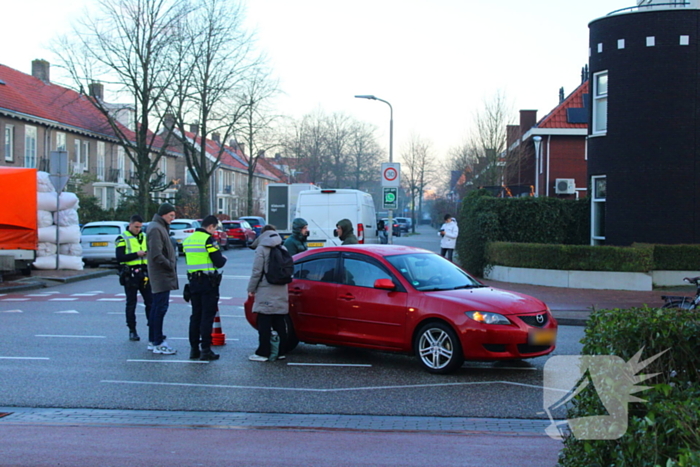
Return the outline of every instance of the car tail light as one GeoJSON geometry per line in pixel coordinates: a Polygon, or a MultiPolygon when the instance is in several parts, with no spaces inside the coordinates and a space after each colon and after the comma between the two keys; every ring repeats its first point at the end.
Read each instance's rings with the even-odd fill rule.
{"type": "Polygon", "coordinates": [[[254,225],[253,228],[260,228],[263,226],[259,225],[254,225]]]}
{"type": "Polygon", "coordinates": [[[194,233],[195,230],[193,229],[186,229],[182,231],[185,233],[194,233]]]}
{"type": "Polygon", "coordinates": [[[360,244],[364,244],[364,226],[362,223],[358,223],[357,228],[357,235],[358,241],[360,244]]]}

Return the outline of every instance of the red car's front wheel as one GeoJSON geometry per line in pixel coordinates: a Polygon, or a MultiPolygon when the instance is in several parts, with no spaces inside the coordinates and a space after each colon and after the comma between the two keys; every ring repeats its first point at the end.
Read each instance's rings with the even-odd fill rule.
{"type": "Polygon", "coordinates": [[[450,373],[461,367],[464,361],[461,345],[455,332],[450,326],[442,322],[431,322],[421,327],[416,336],[414,347],[415,352],[420,362],[428,372],[439,374],[445,374],[450,373]]]}

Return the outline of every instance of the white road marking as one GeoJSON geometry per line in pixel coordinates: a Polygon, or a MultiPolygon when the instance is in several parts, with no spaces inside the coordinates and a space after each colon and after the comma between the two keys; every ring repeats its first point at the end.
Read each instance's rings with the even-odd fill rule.
{"type": "Polygon", "coordinates": [[[234,297],[223,296],[218,297],[222,300],[229,300],[233,298],[234,297]]]}
{"type": "Polygon", "coordinates": [[[1,312],[8,313],[23,313],[23,311],[18,309],[14,309],[16,310],[5,310],[1,312]]]}
{"type": "Polygon", "coordinates": [[[322,363],[288,363],[287,366],[314,366],[319,367],[317,366],[330,367],[365,367],[369,368],[373,366],[370,364],[344,364],[322,363]]]}
{"type": "Polygon", "coordinates": [[[483,366],[464,366],[463,369],[478,370],[517,370],[532,371],[536,371],[539,369],[535,367],[507,367],[489,366],[491,367],[483,366]]]}
{"type": "Polygon", "coordinates": [[[25,294],[26,297],[47,297],[55,294],[59,292],[45,292],[43,293],[29,294],[25,294]]]}
{"type": "Polygon", "coordinates": [[[498,384],[521,386],[539,390],[544,388],[540,385],[535,385],[505,381],[464,382],[452,383],[419,384],[411,385],[374,386],[336,388],[301,388],[279,387],[208,384],[183,383],[161,382],[137,381],[112,380],[102,380],[100,383],[163,386],[197,387],[206,388],[241,389],[256,390],[260,390],[325,393],[359,391],[384,390],[409,389],[439,387],[489,385],[498,384]]]}
{"type": "Polygon", "coordinates": [[[79,299],[75,298],[52,298],[48,300],[51,301],[75,301],[79,299]]]}
{"type": "Polygon", "coordinates": [[[235,318],[245,318],[245,315],[219,315],[220,317],[235,318]]]}
{"type": "Polygon", "coordinates": [[[0,359],[9,360],[50,360],[50,358],[44,357],[16,357],[0,356],[0,359]]]}
{"type": "Polygon", "coordinates": [[[106,301],[119,302],[124,301],[124,299],[118,298],[101,298],[96,301],[106,301]]]}
{"type": "Polygon", "coordinates": [[[99,294],[97,293],[75,293],[73,294],[70,295],[76,297],[91,296],[95,296],[99,294]]]}
{"type": "Polygon", "coordinates": [[[107,337],[105,336],[96,336],[76,335],[35,335],[35,337],[57,338],[85,338],[98,339],[102,338],[103,339],[107,337]]]}
{"type": "Polygon", "coordinates": [[[0,301],[9,302],[25,301],[29,301],[31,299],[29,298],[3,298],[5,299],[0,299],[0,301]]]}
{"type": "Polygon", "coordinates": [[[127,362],[132,362],[155,363],[187,363],[208,364],[210,361],[192,360],[170,360],[172,359],[164,360],[155,360],[135,359],[127,359],[127,362]]]}
{"type": "Polygon", "coordinates": [[[60,314],[76,314],[80,313],[76,310],[66,310],[62,311],[57,311],[53,313],[60,314]]]}

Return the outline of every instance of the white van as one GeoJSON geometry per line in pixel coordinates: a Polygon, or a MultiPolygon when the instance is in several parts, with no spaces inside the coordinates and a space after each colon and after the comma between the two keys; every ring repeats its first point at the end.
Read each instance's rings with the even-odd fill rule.
{"type": "Polygon", "coordinates": [[[353,225],[354,232],[361,244],[380,244],[376,229],[376,215],[374,202],[371,195],[363,191],[351,189],[324,189],[322,190],[307,190],[299,192],[295,217],[301,217],[307,221],[310,234],[307,241],[307,247],[312,248],[341,245],[342,241],[334,235],[337,223],[343,219],[349,219],[353,225]]]}

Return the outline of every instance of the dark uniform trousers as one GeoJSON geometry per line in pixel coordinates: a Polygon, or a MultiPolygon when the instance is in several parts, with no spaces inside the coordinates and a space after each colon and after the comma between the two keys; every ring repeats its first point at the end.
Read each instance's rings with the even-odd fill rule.
{"type": "Polygon", "coordinates": [[[138,293],[140,292],[144,302],[146,319],[148,323],[152,301],[152,296],[150,282],[144,282],[142,278],[139,279],[130,283],[128,282],[124,285],[124,289],[126,298],[125,315],[126,313],[126,323],[129,329],[135,331],[136,329],[136,315],[135,311],[137,306],[137,301],[138,293]]]}
{"type": "Polygon", "coordinates": [[[211,336],[214,319],[217,311],[219,296],[219,286],[213,284],[211,279],[205,275],[201,277],[194,277],[189,280],[189,284],[191,296],[190,298],[192,310],[189,327],[189,341],[192,349],[197,349],[201,345],[201,350],[207,350],[211,348],[212,337],[211,336]]]}

